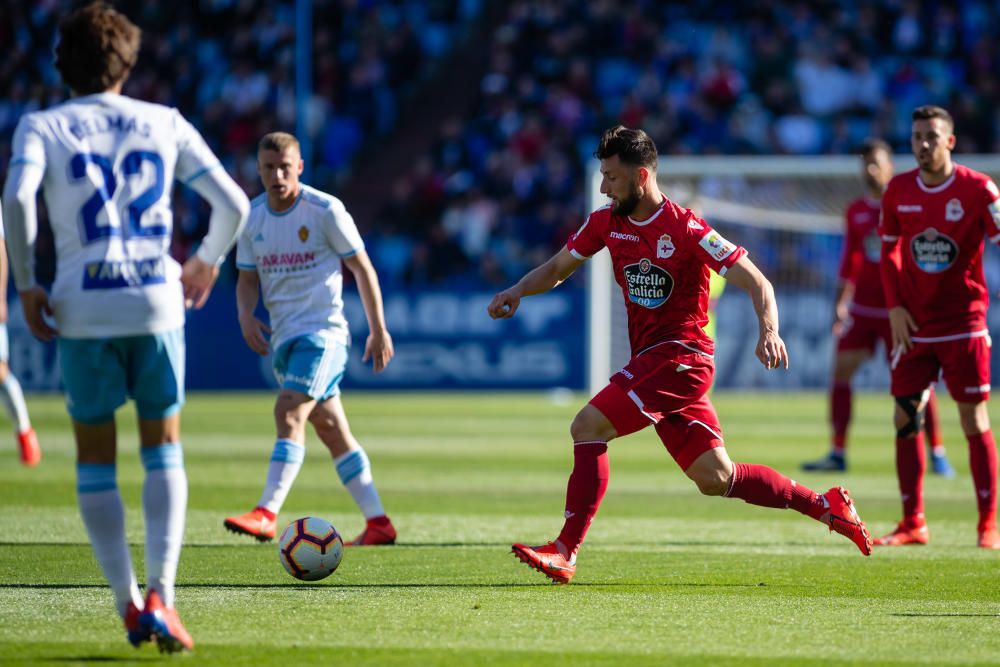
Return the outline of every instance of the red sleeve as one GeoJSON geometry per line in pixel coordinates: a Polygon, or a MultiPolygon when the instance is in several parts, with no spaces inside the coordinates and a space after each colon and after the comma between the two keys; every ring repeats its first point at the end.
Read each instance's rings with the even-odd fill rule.
{"type": "Polygon", "coordinates": [[[600,209],[591,213],[581,227],[567,240],[566,248],[578,259],[586,259],[592,256],[605,247],[604,234],[606,222],[609,218],[607,209],[600,209]]]}
{"type": "Polygon", "coordinates": [[[1000,190],[992,179],[987,177],[984,182],[985,212],[984,223],[985,233],[989,240],[995,244],[1000,245],[1000,190]]]}
{"type": "Polygon", "coordinates": [[[747,251],[743,247],[733,244],[712,228],[702,219],[689,212],[687,221],[685,239],[693,248],[693,255],[718,274],[723,275],[741,258],[747,255],[747,251]]]}
{"type": "Polygon", "coordinates": [[[863,238],[851,223],[850,207],[845,215],[845,240],[838,275],[840,282],[855,283],[858,274],[863,262],[863,238]]]}
{"type": "Polygon", "coordinates": [[[900,306],[898,277],[902,266],[902,257],[900,247],[900,229],[898,220],[896,216],[895,203],[890,195],[893,191],[891,181],[890,185],[883,196],[882,201],[879,231],[883,241],[880,265],[880,270],[887,308],[892,308],[900,306]]]}

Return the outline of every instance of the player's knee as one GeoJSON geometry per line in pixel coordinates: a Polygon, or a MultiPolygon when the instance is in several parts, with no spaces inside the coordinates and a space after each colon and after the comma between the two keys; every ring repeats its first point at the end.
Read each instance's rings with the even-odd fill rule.
{"type": "Polygon", "coordinates": [[[278,427],[285,427],[297,431],[304,428],[307,418],[297,406],[279,400],[276,404],[274,410],[274,414],[275,422],[278,427]]]}
{"type": "Polygon", "coordinates": [[[897,430],[897,438],[906,438],[914,436],[922,430],[925,412],[925,407],[922,403],[923,393],[895,397],[896,405],[894,416],[894,424],[897,430]]]}
{"type": "Polygon", "coordinates": [[[609,439],[612,434],[608,434],[607,421],[595,408],[587,409],[591,406],[588,406],[576,414],[570,428],[570,434],[574,442],[582,442],[594,440],[600,440],[605,441],[609,439]]]}
{"type": "Polygon", "coordinates": [[[313,426],[322,439],[335,438],[340,437],[342,440],[344,434],[347,430],[346,425],[341,423],[337,416],[323,410],[316,409],[309,415],[308,420],[313,426]]]}
{"type": "Polygon", "coordinates": [[[701,494],[709,496],[721,496],[725,494],[729,486],[731,473],[722,468],[705,468],[692,466],[686,472],[689,478],[694,481],[701,494]]]}

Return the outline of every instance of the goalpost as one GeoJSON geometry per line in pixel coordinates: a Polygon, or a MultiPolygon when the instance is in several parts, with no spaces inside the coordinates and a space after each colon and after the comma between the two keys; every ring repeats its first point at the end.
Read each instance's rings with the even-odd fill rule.
{"type": "MultiPolygon", "coordinates": [[[[783,335],[791,358],[789,373],[769,374],[754,361],[753,350],[757,335],[757,321],[748,298],[722,298],[717,311],[716,384],[724,388],[765,388],[804,389],[825,387],[832,357],[831,316],[843,231],[843,213],[847,204],[864,193],[858,156],[728,156],[694,157],[660,157],[657,182],[668,198],[695,211],[731,241],[747,248],[750,256],[776,287],[783,335]]],[[[603,250],[588,261],[588,390],[593,394],[606,384],[611,374],[626,363],[630,357],[624,301],[619,286],[615,283],[607,250],[603,250]]],[[[1000,155],[955,155],[955,161],[1000,179],[1000,155]]],[[[878,353],[874,364],[869,363],[856,379],[857,387],[887,387],[888,375],[878,353]]],[[[608,202],[600,192],[599,161],[588,164],[586,185],[588,213],[608,202]]],[[[988,243],[987,277],[992,286],[1000,281],[1000,254],[988,243]]],[[[915,167],[912,155],[895,155],[897,173],[915,167]]]]}

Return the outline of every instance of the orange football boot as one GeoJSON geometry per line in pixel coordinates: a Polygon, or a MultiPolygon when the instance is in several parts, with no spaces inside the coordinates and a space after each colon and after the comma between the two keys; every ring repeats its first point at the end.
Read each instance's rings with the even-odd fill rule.
{"type": "Polygon", "coordinates": [[[396,530],[387,517],[379,517],[368,521],[367,520],[365,529],[353,540],[347,543],[346,546],[370,546],[391,545],[395,543],[397,536],[396,530]]]}
{"type": "Polygon", "coordinates": [[[522,544],[512,544],[512,552],[517,558],[530,567],[544,574],[556,584],[568,584],[575,573],[576,565],[565,557],[554,542],[549,542],[544,545],[533,547],[522,544]]]}
{"type": "Polygon", "coordinates": [[[143,629],[154,637],[161,653],[175,653],[192,650],[194,646],[193,640],[181,622],[175,608],[165,606],[156,590],[151,590],[148,594],[145,602],[144,609],[139,616],[139,622],[143,629]]]}
{"type": "Polygon", "coordinates": [[[996,528],[981,529],[978,534],[978,547],[988,549],[1000,549],[1000,534],[996,528]]]}
{"type": "Polygon", "coordinates": [[[866,556],[871,555],[872,540],[868,530],[858,514],[848,491],[843,487],[832,487],[824,496],[829,506],[828,521],[831,532],[836,532],[850,539],[859,549],[866,556]]]}
{"type": "Polygon", "coordinates": [[[881,546],[923,545],[929,543],[929,530],[923,517],[917,518],[903,519],[892,532],[876,539],[873,544],[881,546]]]}
{"type": "Polygon", "coordinates": [[[17,434],[20,453],[20,459],[23,465],[30,467],[35,466],[39,463],[41,457],[41,453],[36,434],[33,428],[30,428],[17,434]]]}
{"type": "Polygon", "coordinates": [[[276,534],[276,519],[268,517],[262,508],[258,507],[245,514],[226,518],[224,522],[225,528],[232,532],[251,536],[259,541],[264,542],[272,540],[276,534]]]}

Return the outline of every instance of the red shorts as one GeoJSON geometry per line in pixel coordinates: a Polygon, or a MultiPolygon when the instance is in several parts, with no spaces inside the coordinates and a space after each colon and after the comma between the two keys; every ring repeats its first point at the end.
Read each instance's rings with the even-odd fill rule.
{"type": "Polygon", "coordinates": [[[851,314],[846,328],[837,341],[836,348],[838,352],[858,350],[866,350],[870,353],[874,353],[877,341],[881,340],[887,355],[892,347],[891,331],[888,318],[874,317],[851,314]]]}
{"type": "Polygon", "coordinates": [[[702,453],[723,445],[722,432],[718,417],[707,395],[714,373],[714,364],[711,357],[674,343],[664,343],[632,358],[628,364],[611,378],[610,383],[590,401],[614,426],[619,436],[629,435],[654,423],[662,443],[681,468],[685,471],[702,453]]]}
{"type": "Polygon", "coordinates": [[[990,391],[990,355],[991,341],[988,335],[981,335],[976,337],[945,341],[927,342],[914,342],[910,351],[900,357],[891,372],[891,393],[895,396],[906,396],[920,393],[942,375],[953,399],[958,402],[978,402],[988,400],[990,391]]]}

